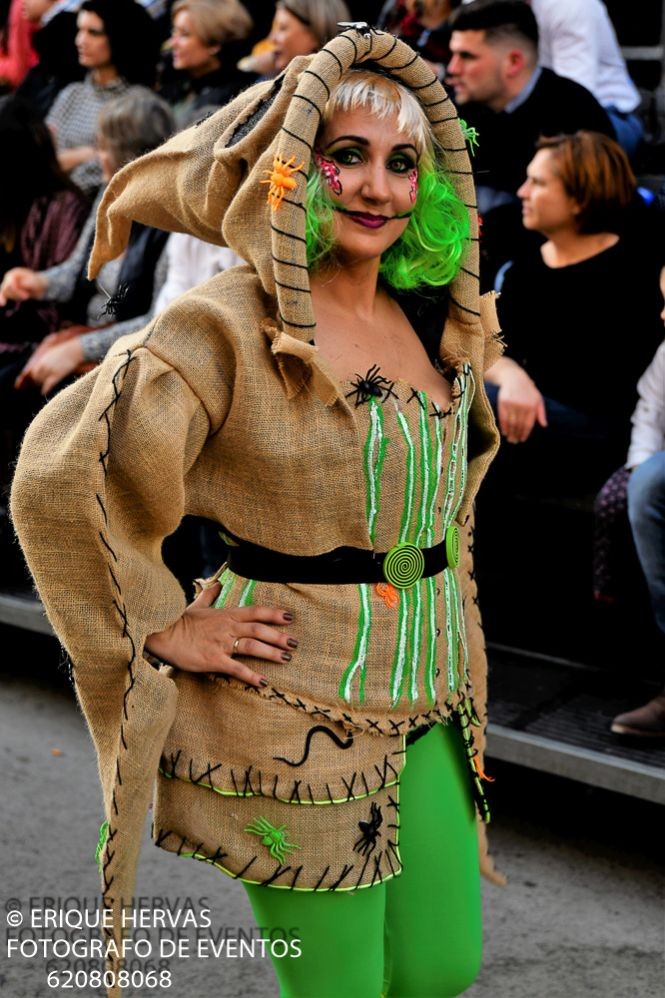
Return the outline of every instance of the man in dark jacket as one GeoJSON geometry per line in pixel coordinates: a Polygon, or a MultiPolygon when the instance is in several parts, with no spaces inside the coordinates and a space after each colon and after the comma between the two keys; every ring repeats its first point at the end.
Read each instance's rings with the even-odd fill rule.
{"type": "Polygon", "coordinates": [[[600,132],[615,138],[614,129],[605,111],[591,93],[579,84],[538,65],[538,26],[530,6],[520,0],[476,0],[458,8],[450,17],[451,38],[447,80],[454,88],[455,100],[466,123],[478,131],[478,144],[473,161],[483,228],[484,284],[490,284],[497,267],[515,255],[524,237],[516,192],[526,178],[526,169],[534,154],[536,141],[540,135],[568,134],[583,129],[600,132]]]}

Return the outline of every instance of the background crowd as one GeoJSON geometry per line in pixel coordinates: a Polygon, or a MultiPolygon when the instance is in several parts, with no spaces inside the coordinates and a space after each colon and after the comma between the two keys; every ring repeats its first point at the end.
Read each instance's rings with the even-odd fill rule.
{"type": "MultiPolygon", "coordinates": [[[[229,250],[135,224],[127,251],[91,282],[85,277],[98,203],[114,171],[229,101],[249,84],[278,75],[293,57],[314,52],[336,34],[338,22],[362,20],[400,35],[430,63],[458,106],[473,154],[481,222],[482,290],[500,290],[498,309],[507,353],[487,374],[487,388],[505,442],[478,508],[480,528],[493,531],[517,495],[571,493],[596,498],[594,590],[598,600],[617,600],[626,571],[624,539],[631,525],[659,627],[665,631],[665,379],[660,272],[665,259],[659,191],[642,189],[636,180],[645,139],[639,92],[627,71],[607,9],[600,0],[388,0],[384,3],[335,0],[0,0],[0,481],[0,523],[7,539],[6,491],[21,434],[44,399],[98,363],[119,337],[141,328],[174,297],[239,261],[229,250]]],[[[637,735],[665,735],[665,695],[616,719],[614,731],[637,735]]],[[[183,577],[215,568],[215,537],[206,526],[195,525],[198,565],[178,565],[177,544],[171,558],[183,577]]]]}

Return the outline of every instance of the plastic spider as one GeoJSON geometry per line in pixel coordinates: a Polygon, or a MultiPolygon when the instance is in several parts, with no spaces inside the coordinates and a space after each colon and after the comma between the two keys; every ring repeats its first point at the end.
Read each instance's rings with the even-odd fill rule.
{"type": "Polygon", "coordinates": [[[359,821],[358,825],[361,831],[361,835],[354,845],[354,850],[364,856],[370,855],[374,850],[376,846],[377,839],[380,835],[379,829],[383,821],[380,806],[373,801],[370,810],[370,821],[359,821]]]}
{"type": "Polygon", "coordinates": [[[259,817],[249,824],[244,830],[261,838],[261,843],[269,848],[270,855],[282,864],[287,854],[302,848],[296,844],[288,843],[287,838],[286,826],[275,827],[263,817],[259,817]]]}
{"type": "Polygon", "coordinates": [[[371,34],[378,34],[380,33],[366,22],[362,21],[338,22],[338,26],[342,31],[347,30],[355,30],[365,38],[369,38],[371,34]]]}
{"type": "Polygon", "coordinates": [[[356,381],[352,382],[353,386],[353,390],[345,395],[346,398],[356,396],[355,407],[367,402],[370,397],[381,398],[387,398],[390,394],[394,394],[392,390],[394,382],[387,379],[379,374],[379,365],[373,365],[367,372],[364,377],[356,373],[356,381]]]}
{"type": "Polygon", "coordinates": [[[286,162],[278,152],[274,157],[272,170],[264,170],[269,175],[268,179],[259,181],[263,184],[270,184],[267,199],[273,210],[279,209],[286,192],[295,189],[297,185],[297,181],[293,179],[292,174],[297,172],[304,166],[304,160],[297,166],[290,165],[296,160],[293,154],[286,162]]]}

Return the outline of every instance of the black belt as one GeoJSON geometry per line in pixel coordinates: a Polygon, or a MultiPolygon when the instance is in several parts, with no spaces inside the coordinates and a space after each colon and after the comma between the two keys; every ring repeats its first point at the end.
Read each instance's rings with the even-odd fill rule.
{"type": "Polygon", "coordinates": [[[245,578],[267,582],[325,584],[348,584],[389,582],[397,588],[408,588],[421,578],[436,575],[448,567],[455,567],[459,562],[459,536],[456,527],[450,527],[446,533],[446,538],[434,547],[422,549],[410,544],[398,544],[387,552],[378,552],[345,546],[317,556],[300,556],[285,554],[244,541],[229,547],[227,564],[231,571],[245,578]]]}

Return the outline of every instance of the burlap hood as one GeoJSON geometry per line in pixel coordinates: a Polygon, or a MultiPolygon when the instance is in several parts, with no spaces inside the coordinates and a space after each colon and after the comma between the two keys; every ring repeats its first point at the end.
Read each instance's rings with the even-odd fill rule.
{"type": "Polygon", "coordinates": [[[110,183],[99,209],[97,232],[89,269],[93,277],[104,263],[120,254],[127,243],[132,220],[170,231],[186,232],[213,243],[230,247],[254,268],[266,293],[277,299],[276,315],[284,331],[272,348],[277,352],[291,352],[311,361],[310,341],[315,324],[309,288],[305,242],[305,211],[306,181],[315,138],[330,91],[345,71],[362,63],[391,75],[413,91],[424,107],[439,146],[445,169],[471,216],[471,243],[463,267],[451,285],[449,351],[458,352],[463,344],[451,341],[456,319],[463,325],[464,352],[469,354],[469,333],[482,334],[479,323],[478,232],[474,188],[465,138],[454,105],[426,63],[404,43],[381,31],[354,29],[341,34],[313,56],[296,58],[277,79],[250,87],[226,107],[121,170],[110,183]],[[293,175],[297,187],[288,193],[277,212],[268,210],[261,183],[269,176],[276,153],[302,167],[293,175]]]}

